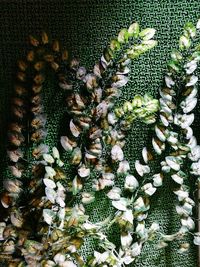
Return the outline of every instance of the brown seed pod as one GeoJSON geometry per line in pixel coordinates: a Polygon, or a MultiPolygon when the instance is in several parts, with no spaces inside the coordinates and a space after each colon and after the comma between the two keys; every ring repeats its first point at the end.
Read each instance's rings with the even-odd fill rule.
{"type": "Polygon", "coordinates": [[[7,179],[3,181],[3,183],[4,189],[10,193],[18,194],[22,191],[21,186],[22,188],[22,182],[16,179],[10,180],[12,179],[7,179]]]}
{"type": "Polygon", "coordinates": [[[44,62],[43,61],[39,61],[35,63],[34,66],[35,70],[39,71],[43,69],[44,67],[44,62]]]}
{"type": "Polygon", "coordinates": [[[8,128],[10,131],[20,133],[22,132],[23,126],[20,124],[18,123],[14,123],[14,122],[10,124],[8,128]]]}
{"type": "Polygon", "coordinates": [[[55,52],[59,52],[60,48],[59,42],[56,40],[54,42],[53,40],[52,46],[52,50],[55,52]]]}
{"type": "Polygon", "coordinates": [[[31,125],[34,129],[38,129],[44,126],[46,122],[46,117],[43,115],[39,115],[37,116],[31,121],[31,125]]]}
{"type": "Polygon", "coordinates": [[[26,74],[23,72],[18,72],[17,75],[17,79],[22,82],[25,82],[26,78],[26,74]]]}
{"type": "Polygon", "coordinates": [[[35,106],[31,108],[31,112],[35,115],[41,114],[43,111],[43,106],[42,105],[38,105],[36,106],[35,106]]]}
{"type": "Polygon", "coordinates": [[[64,61],[68,60],[69,55],[67,50],[64,50],[62,53],[62,60],[64,61]]]}
{"type": "Polygon", "coordinates": [[[42,32],[41,36],[42,40],[43,45],[44,44],[46,44],[50,41],[49,40],[48,36],[46,32],[42,32]]]}
{"type": "Polygon", "coordinates": [[[26,114],[26,110],[22,107],[18,106],[13,106],[12,109],[13,114],[19,119],[23,119],[24,115],[26,114]]]}
{"type": "Polygon", "coordinates": [[[59,68],[59,64],[54,61],[52,63],[51,61],[51,66],[54,71],[57,71],[59,68]]]}
{"type": "Polygon", "coordinates": [[[36,85],[40,85],[44,82],[45,78],[43,74],[38,74],[33,78],[35,79],[33,79],[36,85]]]}
{"type": "Polygon", "coordinates": [[[15,150],[8,150],[7,152],[8,156],[11,161],[16,163],[16,161],[17,163],[19,159],[23,157],[23,153],[19,148],[15,150]]]}
{"type": "Polygon", "coordinates": [[[42,89],[42,85],[38,85],[34,84],[32,87],[32,91],[36,94],[40,93],[42,89]]]}
{"type": "Polygon", "coordinates": [[[21,178],[22,176],[22,174],[23,170],[22,165],[16,164],[13,166],[9,166],[9,168],[13,176],[15,176],[17,178],[21,178]]]}
{"type": "Polygon", "coordinates": [[[13,199],[8,192],[3,192],[1,195],[1,203],[4,208],[7,208],[12,204],[13,200],[13,199]]]}
{"type": "Polygon", "coordinates": [[[16,97],[12,99],[12,103],[17,106],[22,107],[24,105],[24,101],[20,98],[18,97],[16,97]]]}
{"type": "MultiPolygon", "coordinates": [[[[33,98],[32,96],[31,102],[32,104],[37,105],[41,104],[42,100],[41,96],[42,95],[39,94],[35,95],[33,98]]],[[[42,90],[42,86],[40,86],[41,88],[42,90]]]]}
{"type": "Polygon", "coordinates": [[[26,62],[22,60],[21,60],[19,61],[18,62],[18,66],[21,71],[26,71],[26,70],[28,66],[26,62]]]}
{"type": "Polygon", "coordinates": [[[45,138],[47,134],[46,130],[41,129],[39,130],[38,130],[33,133],[32,132],[31,139],[34,143],[35,142],[39,142],[45,138]]]}
{"type": "Polygon", "coordinates": [[[39,46],[39,41],[34,37],[30,35],[29,38],[30,44],[36,47],[39,46]]]}
{"type": "Polygon", "coordinates": [[[8,135],[8,139],[11,144],[18,147],[22,144],[22,142],[26,141],[25,140],[24,136],[18,132],[9,132],[8,135]]]}
{"type": "Polygon", "coordinates": [[[48,153],[49,149],[49,148],[48,146],[44,144],[40,144],[38,147],[34,148],[33,153],[32,151],[33,158],[34,156],[37,160],[39,158],[44,154],[48,153]]]}
{"type": "Polygon", "coordinates": [[[18,96],[22,96],[26,94],[27,94],[27,89],[26,89],[23,87],[19,85],[16,85],[15,88],[15,92],[18,96]]]}
{"type": "Polygon", "coordinates": [[[44,55],[44,60],[47,62],[53,62],[54,60],[54,56],[51,54],[48,54],[44,55]]]}
{"type": "Polygon", "coordinates": [[[27,57],[27,61],[31,62],[34,61],[34,56],[35,58],[34,50],[33,52],[32,50],[28,52],[27,57]]]}

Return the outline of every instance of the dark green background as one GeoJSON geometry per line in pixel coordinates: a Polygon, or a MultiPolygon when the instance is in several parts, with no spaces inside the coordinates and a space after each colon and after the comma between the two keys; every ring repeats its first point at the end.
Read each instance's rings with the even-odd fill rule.
{"type": "MultiPolygon", "coordinates": [[[[33,1],[17,0],[13,1],[5,0],[0,0],[0,105],[1,143],[3,147],[5,136],[5,126],[8,120],[9,108],[9,101],[12,93],[17,59],[21,58],[27,49],[27,38],[29,34],[38,34],[44,30],[50,33],[53,38],[57,38],[76,56],[80,58],[82,65],[92,68],[94,62],[98,60],[106,43],[123,27],[127,27],[132,21],[138,21],[142,27],[154,27],[157,31],[156,37],[159,43],[156,48],[133,64],[131,80],[123,91],[123,99],[130,99],[135,94],[149,92],[156,96],[163,81],[163,77],[167,59],[172,48],[176,47],[181,30],[185,22],[190,21],[195,23],[200,15],[200,2],[196,0],[164,0],[160,1],[156,0],[135,0],[51,0],[47,1],[37,0],[33,1]]],[[[161,267],[197,267],[196,247],[192,247],[188,254],[180,255],[177,251],[177,244],[173,244],[167,248],[159,251],[152,245],[147,245],[137,263],[130,266],[161,267]]],[[[148,221],[158,220],[166,233],[173,233],[179,225],[174,208],[176,199],[170,191],[170,182],[166,181],[165,188],[158,191],[153,199],[152,210],[148,221]]],[[[45,104],[48,108],[48,126],[49,134],[47,140],[50,145],[54,145],[57,141],[57,132],[63,112],[63,107],[60,103],[61,95],[53,77],[45,85],[45,104]]],[[[135,161],[140,154],[142,148],[148,141],[148,128],[137,122],[132,129],[127,142],[126,155],[131,161],[132,168],[135,161]]],[[[101,198],[101,205],[96,204],[90,208],[91,217],[95,220],[105,217],[110,211],[106,206],[105,210],[106,201],[101,198]]],[[[86,255],[93,249],[94,243],[88,241],[81,252],[86,255]]],[[[199,123],[199,111],[195,123],[196,132],[198,133],[199,123]]],[[[2,173],[4,174],[4,162],[2,159],[1,164],[2,173]]],[[[4,156],[4,147],[0,154],[4,156]]]]}

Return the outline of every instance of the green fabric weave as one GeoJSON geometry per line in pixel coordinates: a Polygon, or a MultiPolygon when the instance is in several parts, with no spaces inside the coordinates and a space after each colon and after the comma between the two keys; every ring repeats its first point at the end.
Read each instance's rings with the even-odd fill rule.
{"type": "MultiPolygon", "coordinates": [[[[82,65],[91,68],[99,58],[106,44],[121,28],[126,27],[133,21],[138,21],[143,28],[154,27],[157,31],[158,46],[154,49],[133,63],[131,80],[124,90],[120,101],[131,98],[135,94],[149,92],[157,97],[158,90],[162,84],[167,59],[172,49],[177,47],[178,39],[184,24],[188,21],[196,22],[200,15],[200,4],[199,0],[117,0],[8,0],[0,0],[0,112],[1,134],[1,158],[4,159],[5,149],[5,130],[9,115],[9,103],[13,88],[16,60],[24,56],[28,47],[26,41],[29,34],[39,34],[44,30],[50,33],[53,38],[57,38],[75,56],[79,57],[82,65]]],[[[174,243],[165,249],[157,250],[154,244],[145,245],[142,255],[132,266],[143,267],[197,267],[197,248],[192,246],[189,252],[183,255],[177,253],[178,244],[174,243]]],[[[158,221],[165,232],[170,233],[175,232],[179,225],[175,210],[176,199],[171,191],[170,182],[166,180],[165,187],[158,191],[153,198],[151,211],[148,222],[158,221]]],[[[45,85],[45,103],[48,115],[48,133],[47,142],[51,146],[56,145],[59,135],[60,127],[59,123],[63,115],[63,106],[61,94],[54,77],[50,75],[45,85]]],[[[132,171],[134,168],[134,162],[140,155],[142,147],[148,143],[149,128],[139,123],[135,123],[127,139],[126,156],[131,162],[132,171]]],[[[101,194],[98,201],[89,207],[89,210],[92,220],[103,220],[111,211],[108,207],[107,202],[101,194]]],[[[88,239],[82,249],[83,255],[87,256],[95,247],[95,243],[88,239]]],[[[200,142],[200,135],[198,131],[200,124],[199,111],[196,118],[195,127],[197,136],[200,142]]],[[[116,239],[116,229],[111,229],[110,238],[116,239]]],[[[3,159],[0,164],[1,171],[5,174],[5,162],[3,159]]]]}

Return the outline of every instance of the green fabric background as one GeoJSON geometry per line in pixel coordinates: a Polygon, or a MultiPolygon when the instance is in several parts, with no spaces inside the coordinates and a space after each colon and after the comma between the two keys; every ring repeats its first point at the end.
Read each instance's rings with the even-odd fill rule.
{"type": "MultiPolygon", "coordinates": [[[[4,146],[5,140],[5,130],[9,115],[9,103],[13,87],[16,64],[16,60],[22,57],[28,47],[27,38],[29,34],[39,34],[43,30],[49,32],[53,38],[58,38],[65,47],[81,60],[82,65],[92,68],[94,62],[98,60],[106,43],[117,33],[120,28],[129,26],[131,22],[138,21],[142,27],[154,27],[157,31],[158,46],[132,65],[132,75],[129,84],[124,88],[122,99],[129,99],[135,94],[149,92],[156,96],[162,83],[167,59],[172,48],[177,47],[178,38],[185,22],[189,20],[195,23],[200,15],[200,2],[196,0],[145,0],[56,0],[0,0],[0,112],[1,134],[1,160],[0,165],[2,172],[2,179],[5,174],[4,146]]],[[[142,254],[138,261],[130,266],[147,267],[193,267],[197,266],[197,248],[193,246],[187,254],[181,256],[177,251],[175,243],[165,249],[157,250],[154,244],[146,245],[142,254]]],[[[166,181],[165,188],[158,190],[153,199],[151,213],[147,222],[158,220],[166,233],[173,233],[179,225],[174,208],[176,199],[170,191],[170,182],[166,181]]],[[[50,145],[56,144],[58,136],[59,124],[63,114],[63,105],[61,105],[61,94],[54,78],[48,80],[45,85],[45,100],[48,116],[48,129],[49,133],[47,140],[50,145]]],[[[140,156],[140,152],[143,146],[148,143],[148,127],[137,122],[133,127],[127,141],[126,156],[130,159],[132,168],[136,159],[140,156]]],[[[103,219],[110,211],[105,200],[100,195],[99,202],[89,208],[93,220],[103,219]]],[[[94,249],[95,245],[92,241],[88,240],[81,251],[85,256],[94,249]]],[[[200,125],[199,112],[197,112],[197,118],[195,122],[196,133],[200,136],[197,131],[200,125]]],[[[110,233],[111,238],[115,238],[115,228],[110,233]]]]}

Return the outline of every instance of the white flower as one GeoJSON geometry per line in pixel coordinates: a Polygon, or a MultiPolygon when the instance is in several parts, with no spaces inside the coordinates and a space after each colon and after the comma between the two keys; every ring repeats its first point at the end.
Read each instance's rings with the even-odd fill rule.
{"type": "Polygon", "coordinates": [[[194,241],[193,239],[194,244],[200,246],[200,233],[198,232],[199,233],[195,233],[194,236],[194,241]]]}
{"type": "Polygon", "coordinates": [[[128,233],[122,233],[121,236],[121,244],[123,249],[128,248],[131,244],[133,240],[131,235],[129,231],[128,233]]]}
{"type": "Polygon", "coordinates": [[[65,255],[61,254],[62,253],[57,253],[54,257],[54,261],[58,264],[60,265],[61,264],[65,261],[65,255]]]}
{"type": "Polygon", "coordinates": [[[125,181],[124,188],[130,191],[131,192],[133,192],[139,185],[139,184],[136,178],[132,175],[127,175],[125,179],[125,181]]]}
{"type": "Polygon", "coordinates": [[[153,185],[156,187],[162,186],[163,180],[163,175],[160,174],[162,173],[157,173],[159,174],[155,174],[151,177],[153,177],[153,185]]]}
{"type": "Polygon", "coordinates": [[[191,152],[188,154],[188,158],[193,161],[198,161],[200,158],[200,146],[198,146],[200,145],[196,146],[192,148],[191,147],[191,152]]]}
{"type": "Polygon", "coordinates": [[[195,60],[193,60],[191,61],[186,64],[185,64],[184,68],[186,69],[186,73],[189,74],[191,74],[196,70],[197,66],[197,61],[195,60]]]}
{"type": "Polygon", "coordinates": [[[193,230],[195,228],[195,224],[193,220],[189,217],[185,218],[182,218],[181,220],[181,224],[184,226],[188,228],[188,230],[193,230]]]}
{"type": "Polygon", "coordinates": [[[165,158],[167,164],[168,164],[170,168],[176,171],[179,171],[180,169],[180,167],[182,162],[181,158],[178,157],[168,156],[166,157],[165,158]]]}
{"type": "Polygon", "coordinates": [[[153,187],[151,183],[148,183],[146,184],[141,188],[146,194],[150,196],[154,194],[155,193],[157,189],[154,187],[153,187]]]}
{"type": "Polygon", "coordinates": [[[82,203],[87,204],[88,204],[92,203],[95,199],[94,193],[84,192],[82,194],[82,203]]]}
{"type": "Polygon", "coordinates": [[[132,244],[134,245],[131,246],[131,255],[134,257],[138,256],[141,252],[142,245],[136,242],[132,244]]]}
{"type": "Polygon", "coordinates": [[[191,44],[191,42],[189,38],[190,37],[187,37],[183,35],[182,35],[179,40],[179,45],[180,49],[182,49],[189,48],[191,44]]]}
{"type": "Polygon", "coordinates": [[[142,197],[140,197],[137,199],[136,200],[134,203],[134,208],[136,211],[140,211],[144,209],[145,209],[145,205],[144,200],[142,197]]]}
{"type": "Polygon", "coordinates": [[[197,161],[199,162],[192,163],[191,168],[192,172],[191,170],[191,173],[197,176],[199,176],[200,174],[200,160],[197,161]]]}
{"type": "Polygon", "coordinates": [[[191,139],[191,138],[193,135],[193,131],[191,127],[188,127],[185,129],[186,133],[186,137],[185,135],[186,139],[191,139]]]}
{"type": "Polygon", "coordinates": [[[147,40],[148,40],[152,39],[155,34],[156,30],[152,28],[148,28],[143,30],[139,33],[140,38],[141,36],[142,38],[142,39],[146,41],[147,40]]]}
{"type": "Polygon", "coordinates": [[[120,162],[119,161],[119,166],[117,170],[117,174],[123,174],[127,173],[130,169],[130,165],[129,165],[128,161],[124,160],[120,162]]]}
{"type": "Polygon", "coordinates": [[[110,112],[109,114],[108,112],[108,122],[109,124],[114,125],[118,120],[114,112],[110,112]]]}
{"type": "Polygon", "coordinates": [[[175,114],[174,119],[174,124],[178,125],[183,129],[187,128],[193,123],[194,119],[194,115],[193,113],[189,115],[185,114],[183,115],[179,114],[175,114]]]}
{"type": "Polygon", "coordinates": [[[192,136],[189,141],[187,145],[190,149],[191,149],[197,146],[197,140],[195,136],[192,136]]]}
{"type": "Polygon", "coordinates": [[[198,29],[200,29],[200,18],[197,22],[196,27],[198,29]]]}
{"type": "Polygon", "coordinates": [[[150,169],[148,165],[143,165],[138,161],[140,160],[136,160],[135,163],[135,167],[137,172],[141,177],[145,174],[149,173],[150,171],[150,169]]]}
{"type": "Polygon", "coordinates": [[[63,262],[61,266],[62,267],[76,267],[78,266],[71,261],[66,260],[68,261],[63,262]]]}
{"type": "Polygon", "coordinates": [[[110,85],[113,87],[119,88],[125,86],[128,82],[129,81],[128,77],[124,75],[119,75],[119,74],[115,76],[115,82],[114,82],[110,85]]]}
{"type": "Polygon", "coordinates": [[[119,200],[113,201],[112,200],[112,205],[117,209],[122,211],[126,211],[127,209],[128,202],[126,198],[120,198],[119,200]]]}
{"type": "Polygon", "coordinates": [[[165,143],[162,143],[158,140],[154,138],[152,138],[152,144],[155,151],[158,155],[161,155],[163,150],[165,149],[165,143]]]}
{"type": "Polygon", "coordinates": [[[118,145],[114,145],[112,148],[111,152],[111,156],[114,161],[122,161],[124,157],[124,154],[120,146],[118,145]]]}
{"type": "Polygon", "coordinates": [[[168,88],[170,88],[175,85],[175,83],[170,76],[165,76],[165,82],[168,88]]]}
{"type": "Polygon", "coordinates": [[[165,131],[164,132],[160,129],[162,128],[159,128],[156,124],[155,128],[155,132],[157,136],[160,141],[165,142],[166,138],[165,131]]]}
{"type": "Polygon", "coordinates": [[[128,210],[124,211],[121,218],[125,221],[130,222],[128,223],[133,224],[133,219],[134,219],[133,215],[133,211],[130,209],[126,209],[128,210]]]}
{"type": "Polygon", "coordinates": [[[186,84],[186,87],[188,87],[192,86],[196,84],[198,80],[198,77],[194,75],[193,74],[190,78],[189,82],[186,84]]]}
{"type": "Polygon", "coordinates": [[[56,185],[54,181],[48,178],[44,178],[43,181],[46,187],[52,188],[52,189],[56,188],[56,185]]]}
{"type": "Polygon", "coordinates": [[[100,253],[96,251],[94,251],[95,263],[99,265],[100,264],[105,262],[109,256],[109,252],[107,251],[103,253],[100,253]]]}
{"type": "Polygon", "coordinates": [[[47,187],[46,186],[45,191],[46,196],[51,203],[55,203],[55,201],[57,194],[55,190],[49,187],[47,187]]]}
{"type": "Polygon", "coordinates": [[[178,196],[178,200],[181,201],[186,200],[184,199],[188,198],[189,194],[188,192],[183,190],[183,188],[178,189],[180,190],[175,190],[174,193],[178,196]]]}
{"type": "Polygon", "coordinates": [[[78,173],[80,177],[84,178],[89,176],[90,174],[90,170],[91,169],[87,168],[86,167],[83,163],[79,169],[78,168],[78,173]]]}
{"type": "Polygon", "coordinates": [[[181,185],[182,183],[183,185],[183,177],[181,177],[181,176],[177,174],[173,174],[172,176],[171,174],[172,179],[177,183],[181,185]]]}
{"type": "Polygon", "coordinates": [[[74,137],[78,137],[80,134],[80,129],[74,124],[73,119],[71,119],[70,123],[69,127],[70,125],[70,128],[71,132],[74,137]]]}
{"type": "Polygon", "coordinates": [[[160,228],[159,224],[155,222],[153,222],[149,229],[150,232],[155,232],[159,230],[160,228]]]}
{"type": "Polygon", "coordinates": [[[49,166],[45,166],[46,176],[47,177],[53,178],[56,174],[55,170],[51,167],[49,166]]]}
{"type": "Polygon", "coordinates": [[[115,200],[119,200],[120,199],[121,189],[117,187],[113,187],[107,194],[107,195],[109,198],[110,199],[115,200]]]}
{"type": "Polygon", "coordinates": [[[54,218],[55,218],[55,214],[52,210],[48,209],[43,209],[43,214],[44,220],[47,224],[51,225],[54,218]]]}
{"type": "Polygon", "coordinates": [[[52,150],[53,156],[55,159],[59,159],[60,157],[60,155],[58,149],[55,147],[54,146],[52,150]]]}
{"type": "Polygon", "coordinates": [[[136,229],[135,230],[136,234],[140,236],[141,239],[147,239],[148,237],[148,232],[146,228],[145,229],[145,225],[144,222],[139,222],[137,225],[136,229]]]}
{"type": "Polygon", "coordinates": [[[197,103],[197,98],[187,98],[183,101],[182,101],[180,105],[184,113],[188,113],[190,112],[196,107],[197,103]]]}

